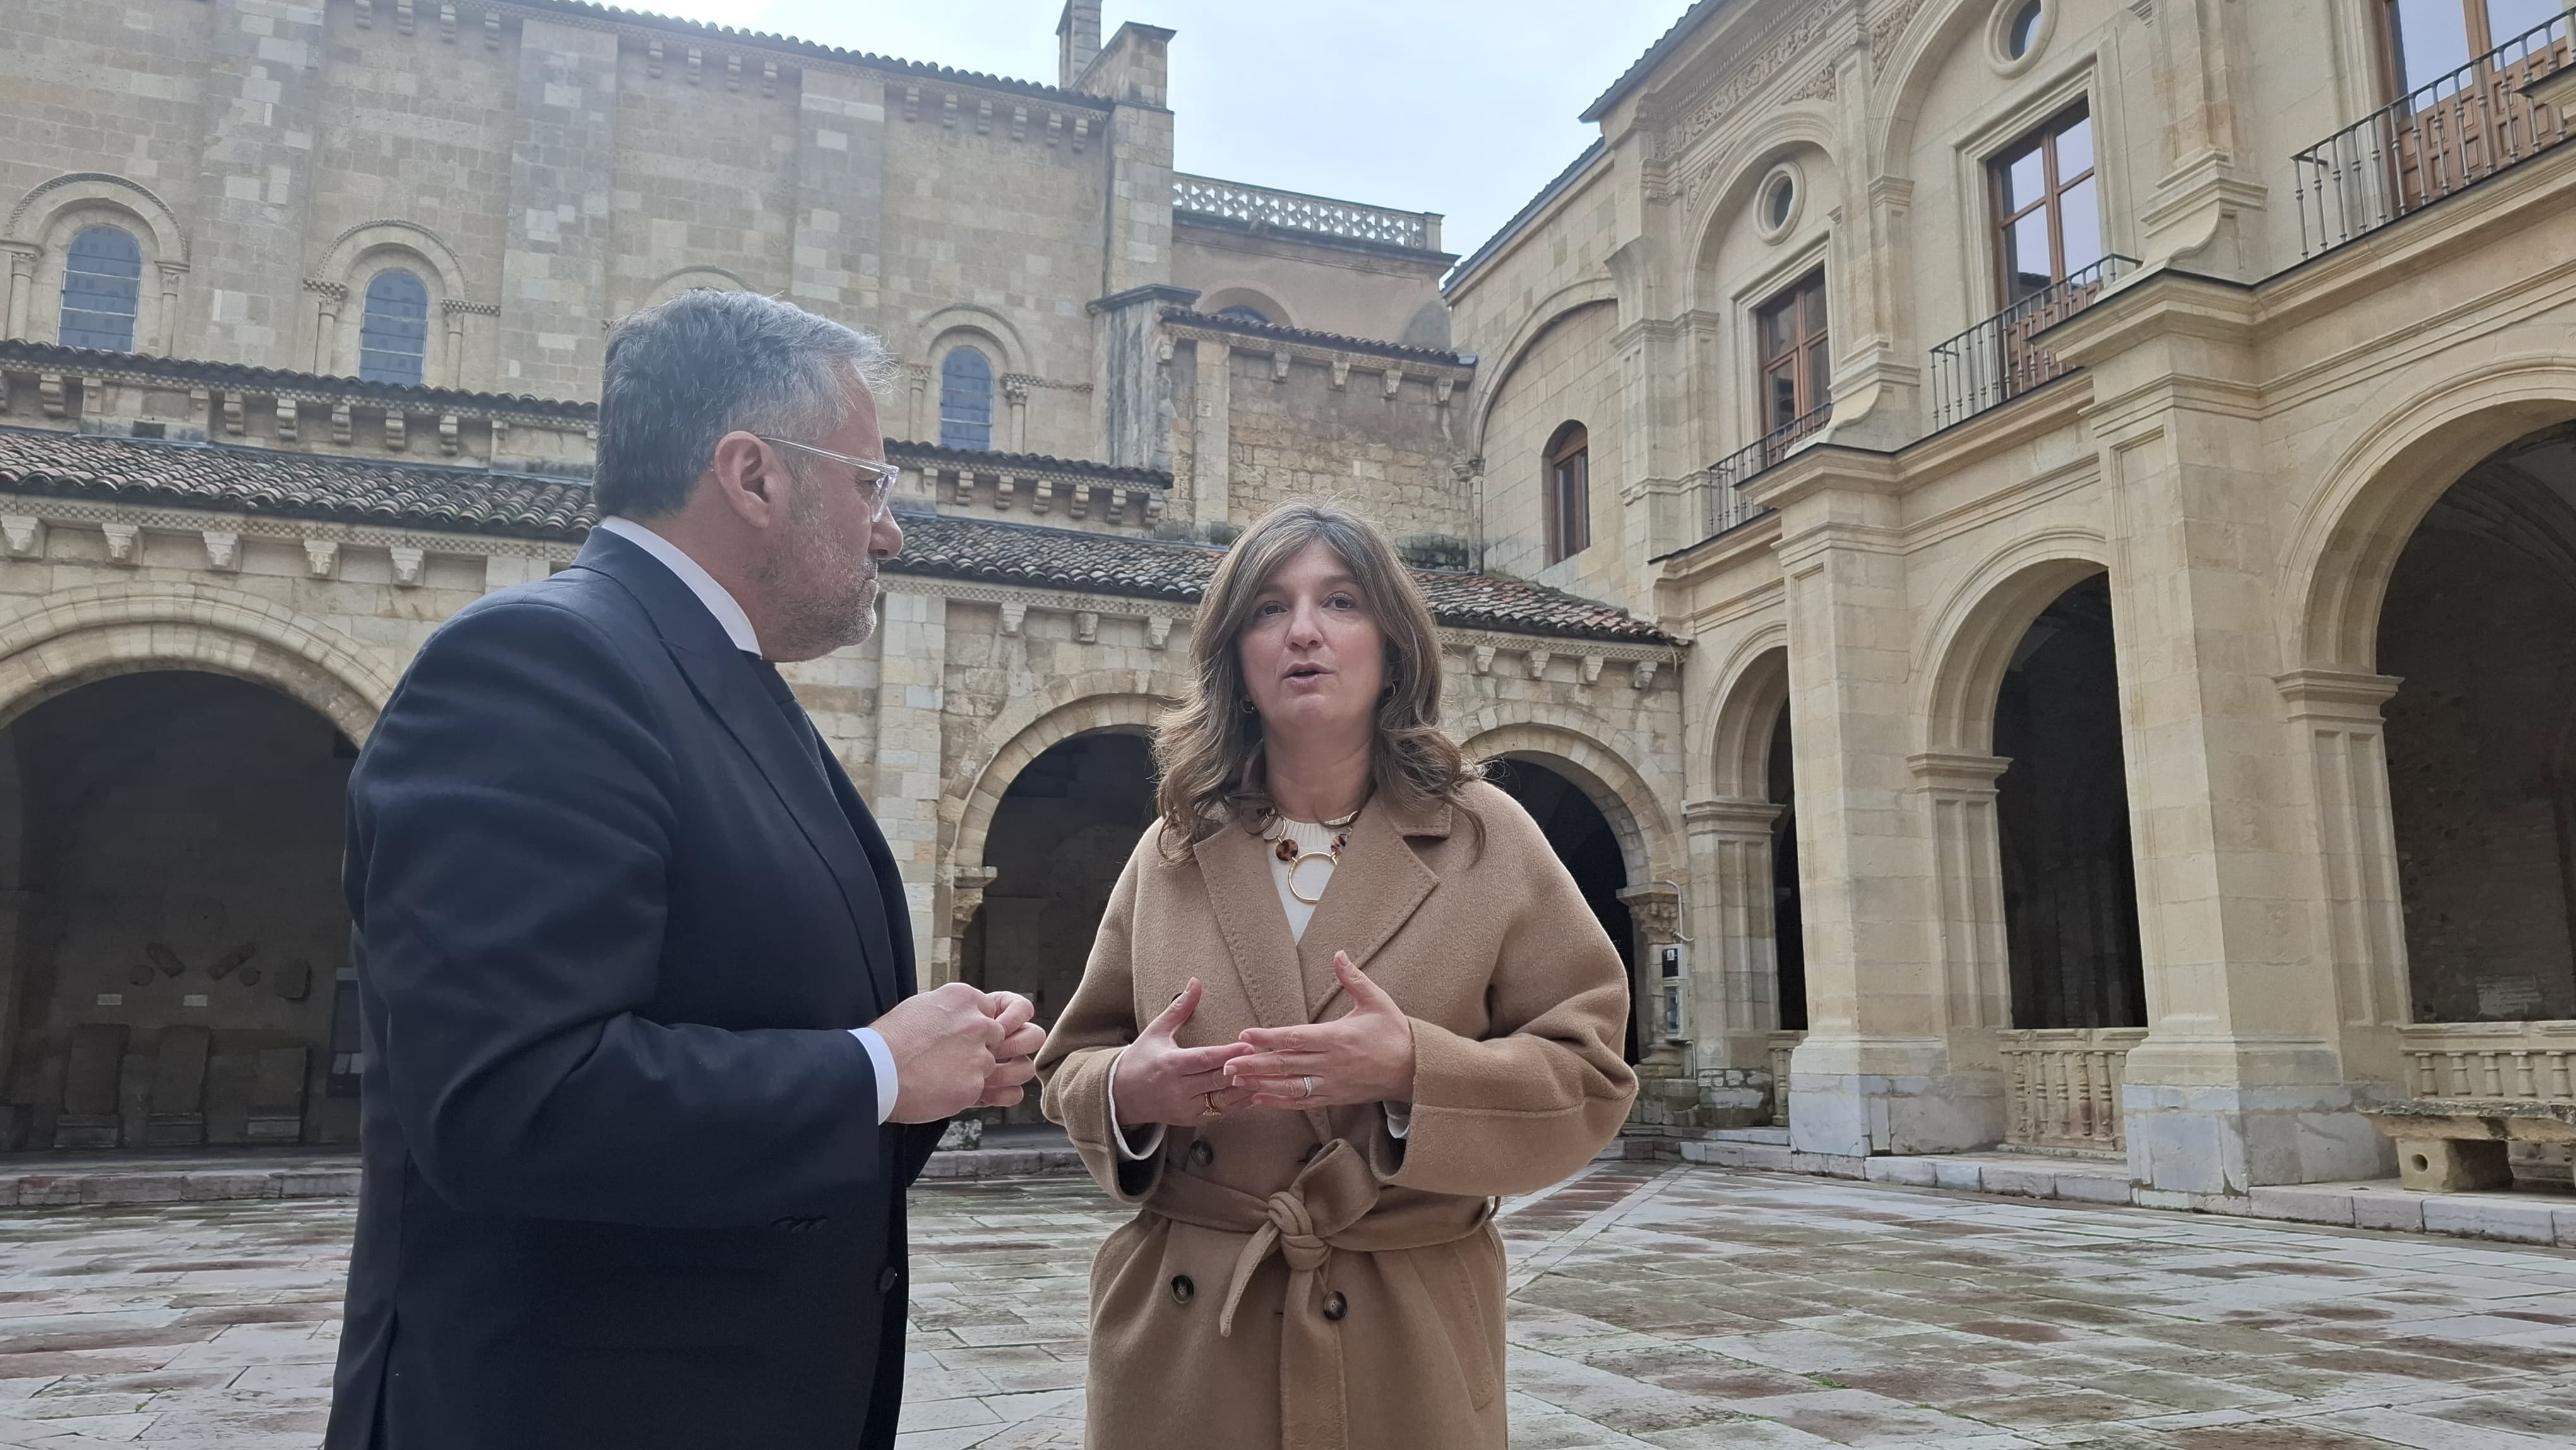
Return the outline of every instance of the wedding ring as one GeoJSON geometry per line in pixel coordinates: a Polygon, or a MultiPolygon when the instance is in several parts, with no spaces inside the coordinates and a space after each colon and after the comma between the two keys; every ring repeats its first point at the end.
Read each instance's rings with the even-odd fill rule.
{"type": "Polygon", "coordinates": [[[1302,1077],[1303,1091],[1303,1097],[1311,1098],[1315,1092],[1315,1079],[1311,1075],[1302,1077]]]}

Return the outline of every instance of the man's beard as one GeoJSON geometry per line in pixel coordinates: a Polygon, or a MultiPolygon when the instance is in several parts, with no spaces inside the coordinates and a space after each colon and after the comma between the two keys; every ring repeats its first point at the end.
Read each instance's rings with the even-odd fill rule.
{"type": "Polygon", "coordinates": [[[784,534],[775,550],[755,572],[755,580],[774,610],[784,638],[775,652],[780,658],[813,659],[867,639],[873,633],[878,585],[877,562],[863,551],[850,551],[823,521],[819,498],[807,481],[798,479],[784,534]]]}

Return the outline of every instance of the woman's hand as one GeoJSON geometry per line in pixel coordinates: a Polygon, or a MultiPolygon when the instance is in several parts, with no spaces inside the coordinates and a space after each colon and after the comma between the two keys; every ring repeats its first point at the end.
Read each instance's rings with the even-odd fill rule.
{"type": "Polygon", "coordinates": [[[1244,1106],[1253,1094],[1232,1084],[1224,1072],[1225,1063],[1254,1050],[1240,1041],[1199,1048],[1181,1048],[1175,1041],[1177,1031],[1190,1020],[1203,994],[1203,985],[1196,977],[1120,1054],[1113,1070],[1113,1092],[1121,1129],[1151,1125],[1200,1126],[1212,1104],[1220,1113],[1244,1106]]]}
{"type": "Polygon", "coordinates": [[[1229,1059],[1222,1070],[1237,1084],[1253,1091],[1248,1105],[1258,1108],[1315,1108],[1384,1101],[1409,1102],[1414,1094],[1415,1052],[1410,1021],[1384,989],[1359,971],[1344,952],[1335,954],[1334,971],[1352,1005],[1350,1012],[1330,1022],[1303,1026],[1246,1029],[1240,1038],[1250,1054],[1229,1059]]]}

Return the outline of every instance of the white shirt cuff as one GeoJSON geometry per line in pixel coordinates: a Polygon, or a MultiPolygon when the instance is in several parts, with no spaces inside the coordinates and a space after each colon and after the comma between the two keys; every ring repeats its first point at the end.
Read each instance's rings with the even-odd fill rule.
{"type": "Polygon", "coordinates": [[[1111,1060],[1107,1097],[1113,1143],[1119,1156],[1127,1161],[1148,1161],[1160,1151],[1165,1135],[1165,1125],[1155,1124],[1140,1148],[1132,1146],[1127,1130],[1119,1124],[1115,1096],[1117,1057],[1111,1060]]]}
{"type": "Polygon", "coordinates": [[[896,1103],[899,1091],[897,1071],[890,1049],[880,1034],[871,1027],[849,1029],[868,1052],[874,1068],[877,1092],[877,1120],[880,1125],[889,1120],[896,1103]]]}
{"type": "Polygon", "coordinates": [[[1412,1103],[1401,1103],[1386,1101],[1381,1104],[1386,1117],[1388,1130],[1392,1137],[1400,1140],[1408,1138],[1413,1107],[1412,1103]]]}

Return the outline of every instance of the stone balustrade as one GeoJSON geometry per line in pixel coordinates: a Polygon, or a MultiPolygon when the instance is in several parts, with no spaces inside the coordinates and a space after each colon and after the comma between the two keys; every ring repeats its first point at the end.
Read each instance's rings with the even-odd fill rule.
{"type": "Polygon", "coordinates": [[[2513,1100],[2541,1103],[2576,1103],[2576,1020],[2412,1025],[2400,1029],[2411,1095],[2419,1098],[2513,1100]]]}
{"type": "Polygon", "coordinates": [[[2110,1153],[2126,1151],[2119,1104],[2126,1056],[2146,1035],[2147,1028],[2010,1029],[1997,1035],[2009,1069],[2008,1144],[2016,1147],[2110,1153]]]}
{"type": "Polygon", "coordinates": [[[1192,218],[1211,218],[1236,225],[1434,252],[1440,251],[1439,214],[1401,211],[1185,174],[1173,176],[1175,213],[1192,218]]]}

